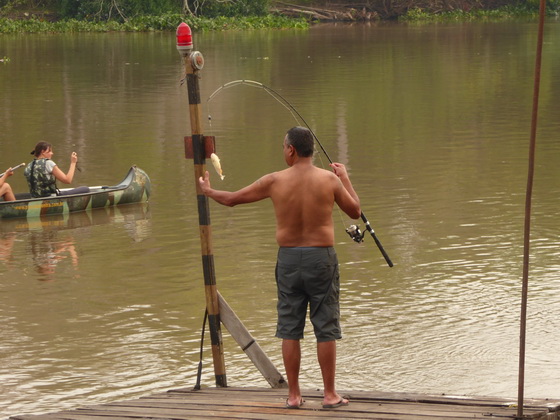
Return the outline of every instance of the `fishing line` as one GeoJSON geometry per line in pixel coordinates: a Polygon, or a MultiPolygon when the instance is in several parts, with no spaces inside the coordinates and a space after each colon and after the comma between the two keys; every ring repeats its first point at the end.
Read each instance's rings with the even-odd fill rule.
{"type": "MultiPolygon", "coordinates": [[[[269,87],[259,82],[248,80],[234,80],[236,81],[229,82],[221,86],[211,94],[207,101],[208,107],[210,101],[221,91],[237,85],[244,85],[263,89],[270,95],[287,109],[298,123],[299,123],[298,119],[309,129],[317,143],[331,164],[333,162],[325,149],[314,132],[306,121],[290,102],[277,92],[269,87]]],[[[211,126],[211,116],[209,113],[209,120],[211,126]]]]}
{"type": "MultiPolygon", "coordinates": [[[[210,112],[210,101],[221,91],[235,86],[242,85],[263,89],[276,100],[287,109],[298,123],[303,123],[310,131],[313,137],[328,160],[332,164],[332,160],[313,130],[297,110],[290,102],[277,92],[271,88],[259,82],[249,80],[241,79],[226,83],[214,91],[209,97],[207,101],[209,125],[212,127],[212,120],[210,112]]],[[[393,267],[393,263],[384,249],[370,223],[362,211],[360,218],[365,224],[366,230],[369,232],[386,261],[389,267],[393,267]]],[[[363,241],[365,233],[360,230],[359,226],[355,225],[351,225],[346,231],[354,241],[359,243],[363,241]]]]}
{"type": "MultiPolygon", "coordinates": [[[[317,143],[331,164],[332,161],[326,151],[309,125],[295,108],[283,97],[277,92],[262,83],[250,80],[234,80],[236,81],[229,82],[221,86],[211,94],[207,101],[208,109],[208,116],[210,128],[212,129],[212,121],[209,102],[221,91],[235,86],[242,85],[253,87],[258,89],[262,89],[285,108],[292,116],[298,125],[303,124],[309,129],[317,143]]],[[[337,210],[342,224],[345,225],[345,221],[343,217],[342,212],[338,207],[337,210]]],[[[323,168],[326,166],[323,161],[321,154],[317,152],[323,168]]]]}

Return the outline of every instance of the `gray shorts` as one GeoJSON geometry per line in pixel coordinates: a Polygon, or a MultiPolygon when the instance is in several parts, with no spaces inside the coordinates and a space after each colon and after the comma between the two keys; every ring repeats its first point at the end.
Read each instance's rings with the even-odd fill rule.
{"type": "Polygon", "coordinates": [[[339,271],[336,253],[333,247],[281,247],[278,252],[278,258],[276,268],[276,279],[278,291],[278,318],[276,338],[300,340],[303,336],[308,304],[310,312],[310,319],[314,328],[314,332],[318,342],[332,341],[341,338],[339,299],[339,271]]]}

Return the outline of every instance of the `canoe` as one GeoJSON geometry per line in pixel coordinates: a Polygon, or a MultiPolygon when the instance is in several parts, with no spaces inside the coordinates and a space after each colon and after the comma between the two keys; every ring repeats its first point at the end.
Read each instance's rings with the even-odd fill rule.
{"type": "Polygon", "coordinates": [[[89,193],[36,198],[32,198],[29,193],[15,194],[17,200],[7,202],[0,200],[0,219],[23,218],[30,218],[73,213],[91,209],[135,203],[148,201],[151,191],[151,183],[147,174],[140,168],[132,166],[126,176],[119,184],[112,186],[100,186],[90,187],[89,193]]]}

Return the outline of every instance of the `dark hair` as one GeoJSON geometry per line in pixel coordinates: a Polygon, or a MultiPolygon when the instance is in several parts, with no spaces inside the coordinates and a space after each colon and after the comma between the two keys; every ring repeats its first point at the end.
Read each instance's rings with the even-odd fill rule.
{"type": "Polygon", "coordinates": [[[47,149],[52,148],[52,145],[50,143],[46,142],[40,142],[36,144],[35,149],[30,153],[36,157],[39,157],[44,150],[49,150],[47,149]]]}
{"type": "Polygon", "coordinates": [[[287,144],[292,145],[295,149],[298,156],[303,157],[309,157],[313,155],[314,149],[314,139],[313,135],[309,129],[304,127],[296,126],[287,131],[287,144]]]}

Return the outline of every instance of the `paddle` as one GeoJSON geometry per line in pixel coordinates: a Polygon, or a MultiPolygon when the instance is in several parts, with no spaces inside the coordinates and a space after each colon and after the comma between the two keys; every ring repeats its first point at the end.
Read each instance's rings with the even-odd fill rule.
{"type": "MultiPolygon", "coordinates": [[[[22,163],[12,168],[11,170],[14,171],[19,168],[25,165],[25,163],[22,163]]],[[[0,174],[0,177],[4,176],[7,171],[0,174]]]]}

